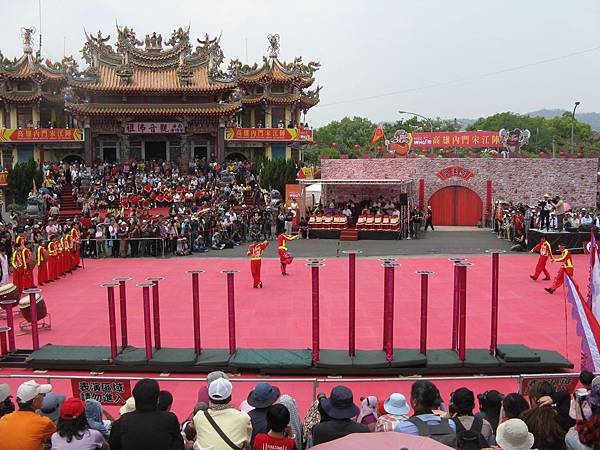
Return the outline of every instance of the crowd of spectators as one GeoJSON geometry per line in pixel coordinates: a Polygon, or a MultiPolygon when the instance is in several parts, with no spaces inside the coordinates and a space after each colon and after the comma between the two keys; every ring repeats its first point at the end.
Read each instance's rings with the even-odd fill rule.
{"type": "Polygon", "coordinates": [[[354,433],[398,432],[433,439],[452,448],[464,450],[488,448],[519,450],[534,448],[540,450],[576,450],[600,448],[600,378],[585,370],[579,377],[581,386],[572,397],[568,391],[557,391],[548,381],[537,381],[530,386],[527,398],[517,393],[503,395],[494,389],[476,395],[466,387],[457,388],[445,402],[437,387],[430,381],[420,380],[413,383],[408,398],[396,391],[381,403],[375,396],[362,397],[357,407],[351,389],[342,385],[333,388],[329,396],[320,393],[302,420],[294,398],[280,392],[279,388],[267,382],[259,382],[240,405],[232,405],[233,386],[227,374],[216,371],[207,375],[207,385],[200,388],[195,408],[182,421],[172,411],[174,397],[153,379],[143,379],[136,384],[131,397],[121,409],[119,418],[115,419],[96,400],[71,398],[52,392],[52,386],[31,380],[20,385],[16,392],[16,410],[7,384],[0,385],[0,450],[72,449],[151,450],[220,450],[241,449],[264,450],[298,450],[333,441],[354,433]]]}

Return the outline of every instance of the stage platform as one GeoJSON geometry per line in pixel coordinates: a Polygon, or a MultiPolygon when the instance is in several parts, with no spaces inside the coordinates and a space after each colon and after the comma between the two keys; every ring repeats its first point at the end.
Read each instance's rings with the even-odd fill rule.
{"type": "MultiPolygon", "coordinates": [[[[573,253],[584,253],[584,247],[585,243],[590,241],[591,235],[591,231],[579,232],[570,232],[564,231],[560,232],[556,231],[548,231],[536,229],[530,229],[528,236],[528,249],[530,250],[538,244],[543,236],[551,244],[553,251],[557,249],[559,244],[565,245],[573,253]]],[[[600,239],[600,233],[595,233],[596,240],[600,239]]]]}
{"type": "MultiPolygon", "coordinates": [[[[358,230],[358,240],[397,240],[401,239],[401,232],[397,231],[373,230],[358,230]]],[[[335,229],[310,229],[310,239],[340,239],[340,235],[343,230],[335,229]]]]}
{"type": "MultiPolygon", "coordinates": [[[[399,257],[395,277],[394,339],[395,357],[390,364],[382,358],[383,300],[383,270],[377,257],[369,258],[368,247],[363,243],[363,254],[358,258],[356,280],[356,358],[348,358],[348,265],[344,255],[325,260],[320,272],[320,356],[316,366],[311,363],[311,275],[303,260],[298,257],[289,268],[289,277],[280,276],[278,259],[264,259],[262,265],[264,289],[252,289],[248,260],[199,257],[156,259],[85,260],[86,268],[41,289],[52,318],[52,329],[40,331],[41,349],[37,352],[0,362],[1,366],[47,369],[132,372],[205,372],[217,368],[236,371],[275,374],[389,374],[514,373],[567,370],[572,367],[570,360],[579,365],[579,341],[562,292],[549,295],[542,289],[550,283],[528,279],[538,256],[505,254],[500,257],[499,351],[505,344],[524,344],[516,358],[500,353],[492,358],[485,349],[490,343],[491,261],[490,256],[466,256],[474,265],[468,269],[466,344],[467,358],[463,364],[451,350],[453,266],[446,257],[399,257]],[[100,285],[122,275],[134,278],[127,285],[127,301],[129,346],[110,361],[107,292],[100,285]],[[145,360],[142,293],[136,285],[151,276],[160,276],[161,349],[153,351],[153,359],[145,360]],[[426,356],[419,354],[420,285],[416,270],[433,270],[429,285],[429,325],[426,356]],[[240,270],[235,278],[237,352],[229,356],[226,277],[221,270],[240,270]],[[201,358],[194,354],[191,279],[186,270],[204,269],[199,279],[201,339],[201,358]]],[[[587,256],[574,254],[575,278],[579,286],[587,286],[587,256]]],[[[17,349],[32,349],[30,333],[17,333],[17,349]]],[[[557,265],[551,265],[552,276],[558,269],[557,265]]],[[[121,346],[121,334],[118,326],[117,337],[121,346]]]]}

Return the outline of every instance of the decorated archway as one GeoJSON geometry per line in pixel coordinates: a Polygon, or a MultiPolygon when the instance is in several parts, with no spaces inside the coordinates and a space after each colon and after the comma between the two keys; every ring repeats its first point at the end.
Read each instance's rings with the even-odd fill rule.
{"type": "Polygon", "coordinates": [[[482,219],[483,204],[479,195],[472,190],[466,187],[453,185],[442,188],[435,192],[429,199],[428,204],[432,209],[432,217],[434,226],[476,226],[480,224],[482,219]]]}

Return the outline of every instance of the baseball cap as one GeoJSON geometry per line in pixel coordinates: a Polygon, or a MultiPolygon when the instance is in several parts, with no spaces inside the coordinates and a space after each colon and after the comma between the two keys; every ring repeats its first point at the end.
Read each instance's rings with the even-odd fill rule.
{"type": "Polygon", "coordinates": [[[31,401],[41,394],[45,394],[51,392],[52,388],[51,384],[39,384],[33,380],[29,380],[18,387],[16,395],[17,399],[24,403],[31,401]]]}
{"type": "Polygon", "coordinates": [[[85,410],[85,404],[81,399],[72,397],[64,401],[60,409],[60,418],[68,420],[74,419],[84,414],[85,410]]]}
{"type": "Polygon", "coordinates": [[[232,391],[232,385],[230,381],[224,378],[220,378],[213,381],[209,386],[208,393],[210,399],[215,400],[224,400],[231,397],[232,391]]]}
{"type": "Polygon", "coordinates": [[[10,389],[9,385],[4,383],[5,384],[0,384],[0,403],[5,401],[10,395],[10,389]]]}

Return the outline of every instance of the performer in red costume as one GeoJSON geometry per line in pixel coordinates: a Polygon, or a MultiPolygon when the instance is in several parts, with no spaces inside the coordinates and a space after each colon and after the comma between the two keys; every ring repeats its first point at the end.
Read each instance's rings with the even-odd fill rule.
{"type": "Polygon", "coordinates": [[[23,289],[35,288],[34,276],[35,258],[33,251],[33,242],[26,242],[24,247],[22,250],[23,272],[22,277],[22,285],[23,289]]]}
{"type": "Polygon", "coordinates": [[[55,240],[55,236],[52,236],[50,241],[48,244],[48,277],[49,281],[53,281],[58,278],[58,248],[57,244],[55,240]]]}
{"type": "Polygon", "coordinates": [[[534,275],[529,275],[533,280],[537,280],[540,274],[543,272],[544,276],[543,280],[550,280],[551,278],[549,273],[546,268],[546,264],[549,257],[553,257],[552,253],[551,246],[547,241],[545,237],[541,237],[540,242],[530,251],[531,253],[538,252],[540,255],[536,266],[534,275]]]}
{"type": "Polygon", "coordinates": [[[262,288],[263,284],[261,280],[261,262],[262,254],[269,244],[268,240],[261,243],[255,239],[249,248],[247,252],[247,256],[250,256],[251,261],[251,271],[253,279],[253,288],[262,288]]]}
{"type": "Polygon", "coordinates": [[[552,258],[552,262],[560,262],[561,266],[551,287],[549,288],[545,288],[546,291],[551,294],[558,288],[563,284],[565,271],[569,276],[573,277],[574,269],[570,252],[565,245],[559,244],[559,249],[561,252],[561,256],[557,258],[552,258]]]}
{"type": "Polygon", "coordinates": [[[37,250],[37,262],[38,270],[37,275],[38,285],[42,285],[49,281],[48,268],[48,252],[44,244],[40,243],[37,250]]]}
{"type": "Polygon", "coordinates": [[[57,241],[57,254],[58,252],[57,261],[57,274],[58,276],[62,276],[65,274],[64,255],[63,243],[62,238],[58,237],[56,243],[57,241]]]}
{"type": "Polygon", "coordinates": [[[14,284],[20,293],[23,289],[23,264],[21,248],[16,246],[13,250],[11,259],[13,284],[14,284]]]}
{"type": "Polygon", "coordinates": [[[287,248],[286,241],[290,241],[294,240],[298,238],[298,236],[293,236],[283,233],[278,236],[278,252],[280,260],[281,272],[282,275],[288,275],[286,271],[286,266],[290,264],[293,259],[293,255],[289,252],[287,248]]]}
{"type": "Polygon", "coordinates": [[[75,269],[80,267],[80,234],[77,227],[73,227],[70,233],[72,238],[73,247],[74,261],[74,267],[75,269]]]}

